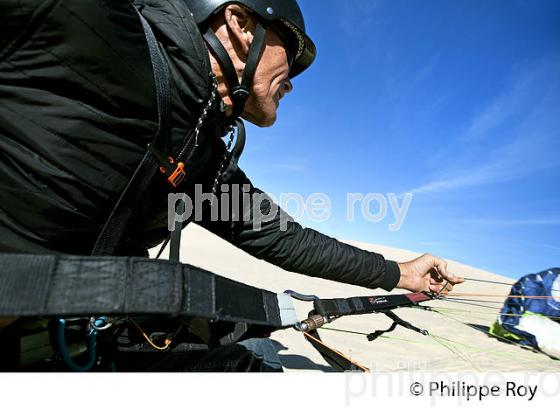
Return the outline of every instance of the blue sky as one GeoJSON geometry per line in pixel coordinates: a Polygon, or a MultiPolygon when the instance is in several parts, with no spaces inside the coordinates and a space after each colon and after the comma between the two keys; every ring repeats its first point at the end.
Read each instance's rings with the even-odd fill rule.
{"type": "Polygon", "coordinates": [[[293,191],[305,196],[315,192],[324,192],[332,199],[332,213],[328,221],[319,223],[302,218],[300,222],[335,237],[383,244],[438,255],[512,277],[560,265],[560,1],[446,1],[300,0],[309,31],[318,48],[317,63],[294,81],[295,90],[282,101],[276,126],[262,130],[250,125],[247,147],[240,164],[258,187],[274,194],[293,191]],[[394,233],[387,226],[395,221],[390,212],[386,220],[374,223],[358,218],[353,222],[346,221],[346,196],[347,192],[414,193],[403,227],[394,233]]]}

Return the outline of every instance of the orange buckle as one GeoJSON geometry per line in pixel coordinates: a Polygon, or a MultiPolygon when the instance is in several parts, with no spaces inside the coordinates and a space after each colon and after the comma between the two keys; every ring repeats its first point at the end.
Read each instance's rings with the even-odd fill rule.
{"type": "Polygon", "coordinates": [[[182,183],[185,178],[186,174],[184,170],[184,164],[181,162],[179,162],[174,172],[168,177],[168,181],[173,187],[177,187],[178,185],[182,183]]]}
{"type": "MultiPolygon", "coordinates": [[[[184,162],[178,162],[175,167],[167,167],[162,166],[159,168],[162,173],[167,176],[167,181],[175,188],[182,183],[185,178],[186,174],[184,170],[184,162]]],[[[168,157],[169,164],[175,164],[173,157],[168,157]]]]}

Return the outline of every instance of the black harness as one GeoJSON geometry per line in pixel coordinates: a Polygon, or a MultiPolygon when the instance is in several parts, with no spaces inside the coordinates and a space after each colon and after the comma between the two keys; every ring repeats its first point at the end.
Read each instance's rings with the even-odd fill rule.
{"type": "MultiPolygon", "coordinates": [[[[147,316],[165,318],[200,318],[213,323],[214,334],[205,342],[210,345],[218,346],[236,342],[245,338],[269,333],[276,330],[293,326],[297,321],[293,305],[288,295],[278,294],[231,280],[190,265],[161,260],[125,257],[95,257],[46,255],[0,254],[0,317],[89,318],[91,322],[87,329],[88,336],[105,326],[122,318],[147,316]]],[[[65,347],[58,345],[60,351],[65,347]]]]}
{"type": "MultiPolygon", "coordinates": [[[[185,177],[183,163],[167,154],[171,128],[171,98],[169,69],[150,25],[137,9],[147,42],[153,69],[157,100],[158,128],[153,140],[116,203],[105,223],[89,257],[71,256],[0,254],[0,317],[49,318],[56,321],[55,342],[58,352],[68,367],[77,371],[90,370],[97,361],[96,342],[97,334],[121,318],[144,316],[167,318],[201,318],[212,324],[213,335],[203,341],[209,345],[223,345],[291,326],[297,322],[290,298],[227,279],[193,266],[178,263],[181,223],[177,223],[171,236],[170,261],[152,260],[142,258],[114,257],[131,222],[135,211],[149,192],[156,175],[161,172],[175,189],[185,177]],[[66,330],[82,318],[86,318],[87,346],[89,356],[85,364],[79,365],[74,362],[66,347],[66,330]]],[[[236,123],[238,130],[236,144],[217,178],[232,173],[243,148],[245,137],[243,124],[237,118],[242,114],[264,42],[265,29],[258,25],[242,82],[239,84],[229,57],[216,37],[207,33],[205,37],[225,65],[225,70],[234,98],[234,115],[230,118],[232,126],[236,123]]],[[[194,131],[188,138],[196,139],[194,131]]]]}

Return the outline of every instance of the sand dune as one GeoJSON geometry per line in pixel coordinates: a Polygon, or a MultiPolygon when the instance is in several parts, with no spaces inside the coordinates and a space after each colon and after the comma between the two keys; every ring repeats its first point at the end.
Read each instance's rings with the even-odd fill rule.
{"type": "MultiPolygon", "coordinates": [[[[446,371],[559,371],[560,363],[543,355],[502,342],[488,336],[484,331],[495,321],[498,310],[443,301],[432,301],[427,304],[439,309],[440,313],[405,308],[395,311],[400,317],[431,333],[427,336],[399,327],[393,332],[372,342],[368,342],[365,335],[346,333],[333,330],[321,330],[320,334],[326,343],[373,370],[388,371],[409,370],[446,371]]],[[[203,229],[192,224],[183,232],[182,251],[182,262],[193,264],[238,281],[277,292],[292,289],[302,293],[316,294],[322,298],[380,294],[386,294],[381,290],[373,290],[310,277],[286,271],[250,256],[203,229]]],[[[290,329],[273,333],[272,338],[278,349],[286,371],[330,371],[329,367],[322,358],[297,331],[290,329]]],[[[332,329],[367,333],[388,327],[392,322],[383,315],[374,314],[342,318],[328,325],[332,329]]],[[[511,279],[449,260],[449,270],[461,276],[512,283],[511,279]]],[[[388,259],[403,261],[416,257],[419,253],[378,245],[350,242],[356,246],[383,254],[388,259]]],[[[468,282],[456,288],[456,292],[507,295],[510,287],[476,282],[468,282]]],[[[312,307],[311,303],[295,302],[299,318],[305,318],[312,307]]],[[[491,298],[497,302],[488,305],[499,307],[505,298],[491,298]]],[[[391,293],[405,293],[401,289],[391,293]]]]}

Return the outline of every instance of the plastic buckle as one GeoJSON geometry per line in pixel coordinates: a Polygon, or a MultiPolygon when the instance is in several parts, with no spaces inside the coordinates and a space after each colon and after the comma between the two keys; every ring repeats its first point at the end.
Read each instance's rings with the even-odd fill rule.
{"type": "Polygon", "coordinates": [[[166,157],[158,150],[154,146],[150,144],[148,147],[150,151],[154,154],[160,164],[159,171],[164,174],[167,178],[168,183],[175,188],[183,182],[186,176],[183,162],[177,162],[170,156],[166,157]]]}
{"type": "Polygon", "coordinates": [[[236,85],[238,86],[234,86],[232,90],[232,94],[235,100],[239,100],[243,103],[245,103],[246,102],[250,95],[250,91],[246,86],[242,85],[236,85]]]}
{"type": "Polygon", "coordinates": [[[167,181],[175,188],[183,182],[186,176],[184,169],[184,163],[182,162],[175,163],[174,159],[172,157],[168,157],[168,161],[169,165],[163,166],[160,167],[160,171],[167,177],[167,181]]]}

